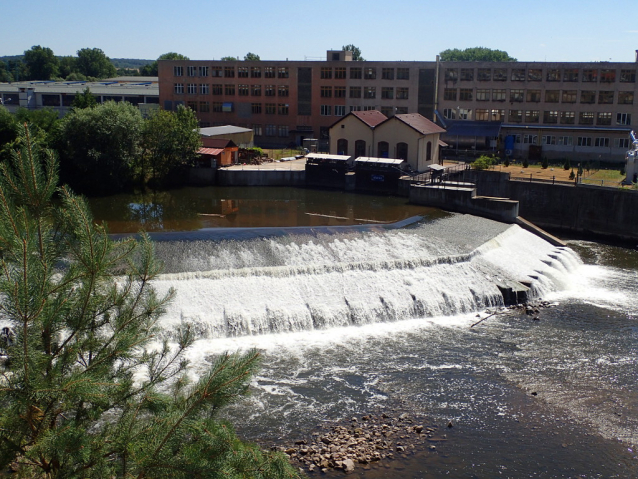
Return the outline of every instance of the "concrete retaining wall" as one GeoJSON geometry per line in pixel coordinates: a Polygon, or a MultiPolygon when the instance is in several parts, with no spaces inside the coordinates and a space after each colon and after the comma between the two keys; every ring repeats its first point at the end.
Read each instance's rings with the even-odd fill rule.
{"type": "Polygon", "coordinates": [[[305,186],[305,170],[234,170],[220,169],[217,173],[217,184],[221,186],[305,186]]]}

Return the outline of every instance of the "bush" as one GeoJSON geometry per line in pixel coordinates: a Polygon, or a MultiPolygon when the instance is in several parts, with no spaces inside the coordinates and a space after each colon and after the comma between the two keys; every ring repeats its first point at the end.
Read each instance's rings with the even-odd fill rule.
{"type": "Polygon", "coordinates": [[[496,159],[491,156],[483,155],[478,158],[472,163],[473,168],[477,170],[484,170],[488,169],[496,163],[496,159]]]}
{"type": "Polygon", "coordinates": [[[566,159],[563,166],[564,170],[567,171],[571,168],[570,160],[568,159],[566,159]]]}
{"type": "Polygon", "coordinates": [[[504,161],[504,165],[505,167],[509,167],[510,166],[510,162],[509,157],[506,157],[504,161]]]}
{"type": "Polygon", "coordinates": [[[527,168],[529,167],[529,163],[527,159],[524,159],[522,164],[523,168],[527,168]]]}
{"type": "Polygon", "coordinates": [[[575,174],[573,168],[570,173],[569,178],[570,180],[574,180],[575,178],[575,174]]]}
{"type": "Polygon", "coordinates": [[[543,157],[541,164],[541,168],[543,169],[547,169],[549,165],[549,163],[547,157],[543,157]]]}

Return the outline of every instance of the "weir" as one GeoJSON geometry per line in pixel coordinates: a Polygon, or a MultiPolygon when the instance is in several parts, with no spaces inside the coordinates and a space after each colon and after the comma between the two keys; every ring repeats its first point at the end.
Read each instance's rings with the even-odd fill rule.
{"type": "Polygon", "coordinates": [[[465,215],[456,215],[442,220],[414,225],[406,229],[338,232],[311,235],[294,233],[275,237],[220,241],[181,241],[158,243],[158,252],[167,262],[171,273],[162,275],[154,284],[159,293],[165,293],[172,287],[177,290],[176,298],[160,321],[167,336],[181,324],[188,323],[202,339],[313,330],[421,318],[448,316],[504,305],[503,285],[528,284],[530,297],[539,296],[561,287],[568,272],[578,265],[577,255],[567,248],[557,248],[521,228],[465,215]]]}

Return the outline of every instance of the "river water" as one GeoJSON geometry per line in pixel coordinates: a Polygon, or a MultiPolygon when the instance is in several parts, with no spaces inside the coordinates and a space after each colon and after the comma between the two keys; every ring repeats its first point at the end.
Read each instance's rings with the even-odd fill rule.
{"type": "MultiPolygon", "coordinates": [[[[408,457],[356,469],[353,477],[378,478],[606,477],[638,478],[638,464],[634,447],[638,442],[638,399],[636,383],[636,356],[638,344],[638,251],[574,240],[567,249],[556,248],[519,228],[479,218],[405,206],[400,198],[352,197],[336,193],[274,189],[237,190],[235,198],[223,191],[224,199],[203,190],[196,193],[206,200],[190,201],[191,229],[237,226],[274,226],[282,229],[273,237],[220,237],[188,242],[177,236],[157,244],[158,254],[167,263],[167,272],[155,285],[160,292],[177,287],[177,297],[162,321],[167,337],[178,323],[189,322],[200,336],[190,354],[193,364],[203,366],[218,352],[255,347],[262,351],[263,367],[253,382],[250,396],[225,412],[243,437],[267,444],[292,444],[325,424],[376,411],[406,411],[438,426],[446,441],[437,442],[435,452],[424,446],[408,457]],[[523,313],[498,314],[471,328],[475,322],[501,306],[496,281],[532,281],[532,295],[553,303],[534,320],[523,313]],[[347,225],[401,220],[420,214],[423,219],[402,229],[348,229],[347,225]],[[236,201],[233,211],[221,209],[221,199],[236,201]],[[301,224],[315,229],[299,231],[284,228],[301,224]]],[[[166,212],[166,206],[128,199],[128,211],[152,210],[166,212]]],[[[156,213],[152,222],[159,231],[178,230],[171,221],[156,213]]],[[[119,230],[96,209],[96,217],[108,220],[113,232],[125,232],[134,222],[119,230]]],[[[177,212],[179,200],[169,200],[177,212]]]]}

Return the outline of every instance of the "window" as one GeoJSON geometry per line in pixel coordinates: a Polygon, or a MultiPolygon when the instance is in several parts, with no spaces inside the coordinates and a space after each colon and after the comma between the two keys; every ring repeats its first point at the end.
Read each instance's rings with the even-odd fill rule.
{"type": "Polygon", "coordinates": [[[353,67],[351,68],[350,69],[350,79],[361,79],[362,77],[362,69],[358,67],[353,67]]]}
{"type": "Polygon", "coordinates": [[[474,69],[472,68],[461,68],[460,73],[460,80],[463,81],[474,81],[474,69]]]}
{"type": "Polygon", "coordinates": [[[632,92],[622,92],[622,91],[618,93],[618,104],[633,104],[634,97],[634,93],[632,92]]]}
{"type": "Polygon", "coordinates": [[[289,104],[278,104],[278,106],[277,113],[280,115],[288,115],[289,113],[289,104]]]}
{"type": "Polygon", "coordinates": [[[213,102],[212,107],[212,111],[215,112],[222,112],[223,107],[223,103],[221,102],[213,102]]]}
{"type": "Polygon", "coordinates": [[[599,138],[595,138],[594,146],[597,147],[609,147],[610,142],[608,137],[597,137],[599,138]]]}
{"type": "Polygon", "coordinates": [[[577,91],[575,90],[563,90],[562,93],[562,103],[576,103],[577,95],[577,91]]]}
{"type": "Polygon", "coordinates": [[[251,103],[251,110],[252,114],[261,114],[262,112],[262,104],[260,103],[251,103]]]}
{"type": "Polygon", "coordinates": [[[523,143],[526,144],[532,144],[534,145],[538,143],[538,135],[529,134],[525,134],[524,136],[523,134],[523,143]]]}
{"type": "Polygon", "coordinates": [[[525,122],[528,123],[539,123],[540,119],[540,111],[538,110],[527,110],[525,113],[525,122]]]}
{"type": "Polygon", "coordinates": [[[221,84],[213,84],[212,87],[212,94],[215,95],[222,95],[223,93],[223,85],[221,84]]]}
{"type": "Polygon", "coordinates": [[[345,98],[346,96],[346,87],[341,86],[338,86],[334,87],[334,97],[337,98],[345,98]]]}
{"type": "Polygon", "coordinates": [[[249,94],[249,86],[245,84],[242,84],[238,85],[237,89],[240,96],[248,96],[249,94]]]}
{"type": "Polygon", "coordinates": [[[636,75],[636,74],[635,70],[622,69],[620,75],[620,82],[625,83],[635,83],[636,75]]]}
{"type": "Polygon", "coordinates": [[[408,160],[408,144],[404,142],[401,142],[396,144],[396,155],[398,159],[408,160]]]}
{"type": "Polygon", "coordinates": [[[224,77],[229,78],[234,78],[235,74],[235,72],[234,67],[230,66],[225,66],[224,69],[224,77]]]}
{"type": "Polygon", "coordinates": [[[237,74],[238,78],[248,78],[249,76],[249,68],[247,67],[238,67],[237,74]]]}
{"type": "Polygon", "coordinates": [[[571,69],[565,69],[564,72],[564,76],[563,81],[566,82],[578,82],[579,75],[579,71],[576,67],[571,69]]]}
{"type": "Polygon", "coordinates": [[[332,97],[332,87],[328,86],[321,86],[320,95],[323,98],[328,98],[332,97]]]}
{"type": "Polygon", "coordinates": [[[348,140],[343,138],[341,138],[337,140],[337,154],[340,155],[346,155],[348,150],[348,140]]]}
{"type": "Polygon", "coordinates": [[[369,68],[364,68],[364,79],[372,80],[376,79],[376,68],[368,67],[369,68]]]}
{"type": "Polygon", "coordinates": [[[289,78],[289,68],[287,67],[279,67],[278,70],[278,78],[289,78]]]}
{"type": "Polygon", "coordinates": [[[614,91],[599,91],[598,102],[600,104],[613,104],[614,95],[614,91]]]}
{"type": "Polygon", "coordinates": [[[187,85],[187,90],[188,94],[197,94],[197,84],[192,83],[187,85]]]}
{"type": "Polygon", "coordinates": [[[524,68],[513,68],[511,74],[511,80],[514,81],[525,81],[526,76],[526,72],[524,68]]]}
{"type": "Polygon", "coordinates": [[[616,79],[616,70],[610,69],[601,69],[600,74],[600,82],[603,83],[615,83],[616,79]]]}
{"type": "Polygon", "coordinates": [[[350,106],[349,109],[350,112],[357,111],[361,111],[362,109],[362,107],[360,106],[350,106]]]}
{"type": "Polygon", "coordinates": [[[252,97],[253,96],[261,96],[261,85],[255,84],[257,85],[252,85],[251,90],[252,97]]]}
{"type": "Polygon", "coordinates": [[[539,90],[527,90],[526,95],[526,101],[529,102],[540,102],[541,100],[541,91],[539,90]]]}
{"type": "Polygon", "coordinates": [[[208,101],[201,101],[199,104],[199,111],[203,113],[207,113],[210,112],[210,105],[208,101]]]}
{"type": "Polygon", "coordinates": [[[270,137],[276,136],[277,132],[277,125],[267,124],[265,128],[265,136],[272,136],[270,137]]]}
{"type": "Polygon", "coordinates": [[[478,68],[478,70],[477,77],[478,81],[491,81],[491,73],[492,73],[490,68],[478,68]]]}
{"type": "Polygon", "coordinates": [[[278,88],[278,96],[281,97],[288,97],[289,95],[289,86],[287,85],[279,85],[278,88]]]}
{"type": "Polygon", "coordinates": [[[470,109],[458,108],[460,109],[457,109],[458,116],[460,120],[466,120],[471,119],[471,114],[472,110],[470,109]]]}
{"type": "Polygon", "coordinates": [[[546,81],[551,82],[557,82],[561,81],[561,73],[560,69],[547,69],[546,74],[546,81]]]}
{"type": "Polygon", "coordinates": [[[261,78],[261,67],[251,67],[250,69],[252,78],[261,78]]]}
{"type": "Polygon", "coordinates": [[[216,77],[222,77],[222,67],[220,66],[214,66],[212,67],[211,68],[211,76],[216,77]]]}
{"type": "Polygon", "coordinates": [[[320,74],[320,78],[323,79],[332,79],[332,67],[321,67],[320,74]]]}
{"type": "Polygon", "coordinates": [[[265,85],[264,90],[265,97],[266,96],[275,96],[276,94],[275,86],[273,85],[265,85]]]}
{"type": "Polygon", "coordinates": [[[174,66],[174,76],[183,76],[183,67],[181,66],[174,66]]]}
{"type": "Polygon", "coordinates": [[[394,97],[394,88],[392,87],[382,87],[381,92],[381,98],[384,99],[393,99],[394,97]]]}
{"type": "Polygon", "coordinates": [[[276,104],[274,103],[266,103],[265,106],[265,113],[268,114],[275,114],[276,112],[276,104]]]}
{"type": "Polygon", "coordinates": [[[510,92],[510,102],[523,102],[524,98],[524,90],[520,89],[511,89],[510,92]]]}
{"type": "Polygon", "coordinates": [[[580,112],[579,115],[579,124],[582,125],[593,125],[594,123],[594,113],[592,112],[580,112]]]}
{"type": "Polygon", "coordinates": [[[580,103],[583,104],[591,104],[595,103],[596,93],[595,91],[581,91],[581,98],[580,103]]]}
{"type": "Polygon", "coordinates": [[[460,93],[459,97],[460,101],[472,101],[473,99],[473,89],[460,89],[460,93]]]}
{"type": "Polygon", "coordinates": [[[569,136],[560,136],[562,137],[558,137],[557,145],[568,146],[572,146],[573,144],[573,137],[569,136]]]}
{"type": "Polygon", "coordinates": [[[200,77],[206,77],[208,76],[209,68],[208,66],[199,66],[198,68],[200,77]]]}
{"type": "Polygon", "coordinates": [[[187,74],[189,77],[193,77],[196,76],[197,71],[197,67],[193,66],[188,66],[187,69],[187,74]]]}
{"type": "Polygon", "coordinates": [[[321,117],[322,116],[331,116],[331,110],[332,112],[331,105],[321,105],[320,110],[321,117]]]}
{"type": "Polygon", "coordinates": [[[577,145],[580,146],[591,147],[592,145],[592,138],[588,137],[578,137],[577,140],[577,145]]]}
{"type": "Polygon", "coordinates": [[[253,124],[252,128],[255,136],[262,136],[262,125],[258,124],[253,124]]]}
{"type": "Polygon", "coordinates": [[[547,124],[554,124],[558,123],[558,111],[544,111],[544,113],[543,122],[547,124]]]}
{"type": "Polygon", "coordinates": [[[484,109],[476,109],[475,120],[482,121],[489,121],[490,117],[490,110],[484,109]]]}
{"type": "Polygon", "coordinates": [[[337,67],[335,68],[334,77],[336,79],[345,79],[346,77],[346,68],[344,67],[337,67]]]}
{"type": "Polygon", "coordinates": [[[178,83],[174,84],[174,93],[177,94],[183,94],[184,92],[184,85],[181,83],[178,83]]]}
{"type": "Polygon", "coordinates": [[[542,144],[545,145],[555,145],[556,143],[556,137],[551,135],[544,135],[546,136],[542,136],[542,144]]]}
{"type": "Polygon", "coordinates": [[[476,94],[476,100],[479,101],[488,101],[490,100],[490,96],[491,90],[489,89],[477,89],[476,94]]]}
{"type": "Polygon", "coordinates": [[[560,91],[558,90],[546,90],[545,93],[545,102],[550,103],[558,103],[559,101],[559,97],[560,91]]]}
{"type": "Polygon", "coordinates": [[[389,80],[393,80],[394,78],[394,68],[382,68],[382,79],[389,80]]]}
{"type": "Polygon", "coordinates": [[[399,80],[409,80],[410,76],[410,72],[409,68],[397,68],[397,73],[396,78],[399,80]]]}
{"type": "Polygon", "coordinates": [[[376,87],[365,87],[364,90],[364,98],[367,99],[372,99],[376,98],[376,87]]]}
{"type": "Polygon", "coordinates": [[[445,71],[444,76],[445,82],[450,81],[455,83],[458,79],[458,69],[448,68],[445,71]]]}
{"type": "Polygon", "coordinates": [[[377,145],[377,154],[379,158],[389,158],[389,143],[385,141],[379,141],[377,145]]]}
{"type": "Polygon", "coordinates": [[[522,110],[509,110],[509,112],[508,121],[513,122],[518,122],[518,123],[522,122],[522,118],[523,112],[522,110]]]}
{"type": "Polygon", "coordinates": [[[350,93],[349,91],[350,97],[351,98],[361,98],[362,94],[361,93],[361,87],[350,87],[350,93]]]}
{"type": "Polygon", "coordinates": [[[275,78],[275,71],[274,67],[265,67],[264,70],[264,78],[275,78]]]}
{"type": "Polygon", "coordinates": [[[615,138],[614,141],[614,146],[615,148],[619,148],[628,149],[630,145],[629,139],[627,138],[615,138]]]}
{"type": "Polygon", "coordinates": [[[408,112],[408,108],[406,107],[396,107],[395,110],[395,112],[397,115],[402,114],[407,114],[408,112]]]}
{"type": "Polygon", "coordinates": [[[519,134],[515,134],[517,135],[513,135],[515,139],[515,143],[518,144],[519,144],[523,141],[521,141],[521,135],[519,134]]]}
{"type": "Polygon", "coordinates": [[[505,110],[503,109],[492,109],[491,112],[491,121],[505,121],[505,110]]]}
{"type": "Polygon", "coordinates": [[[623,125],[630,125],[631,123],[631,114],[629,113],[617,113],[616,118],[616,124],[623,125]]]}
{"type": "Polygon", "coordinates": [[[226,84],[224,87],[224,94],[227,95],[235,95],[235,85],[233,84],[226,84]]]}
{"type": "Polygon", "coordinates": [[[456,117],[456,113],[454,109],[453,109],[448,108],[443,110],[443,115],[445,119],[455,119],[456,117]]]}
{"type": "Polygon", "coordinates": [[[362,157],[366,156],[366,142],[363,140],[356,140],[355,143],[354,156],[357,157],[362,157]]]}
{"type": "Polygon", "coordinates": [[[582,72],[582,81],[585,82],[596,82],[597,80],[597,73],[598,73],[596,69],[584,69],[582,72]]]}
{"type": "Polygon", "coordinates": [[[528,72],[527,77],[528,81],[542,81],[542,69],[529,69],[528,72]]]}
{"type": "Polygon", "coordinates": [[[492,100],[495,101],[505,101],[506,99],[506,90],[504,89],[496,89],[492,90],[492,100]]]}
{"type": "Polygon", "coordinates": [[[599,125],[611,125],[612,115],[610,112],[599,112],[597,115],[597,120],[596,124],[599,125]]]}
{"type": "Polygon", "coordinates": [[[444,100],[448,100],[455,101],[457,100],[457,89],[453,88],[445,88],[444,91],[444,100]]]}
{"type": "Polygon", "coordinates": [[[563,124],[575,124],[575,112],[571,111],[562,111],[560,114],[560,123],[563,124]]]}
{"type": "Polygon", "coordinates": [[[288,137],[289,135],[289,130],[287,125],[280,125],[278,128],[278,136],[281,137],[288,137]]]}
{"type": "Polygon", "coordinates": [[[394,111],[393,107],[390,107],[382,106],[380,110],[382,114],[389,118],[393,116],[394,115],[394,111]]]}
{"type": "Polygon", "coordinates": [[[493,80],[496,81],[506,81],[507,79],[507,69],[505,68],[495,68],[493,72],[493,80]]]}
{"type": "Polygon", "coordinates": [[[396,99],[401,100],[407,100],[409,97],[409,88],[405,87],[398,87],[397,90],[396,95],[396,99]]]}
{"type": "Polygon", "coordinates": [[[200,94],[204,95],[208,95],[209,93],[209,85],[207,84],[201,84],[199,85],[200,89],[200,94]]]}

